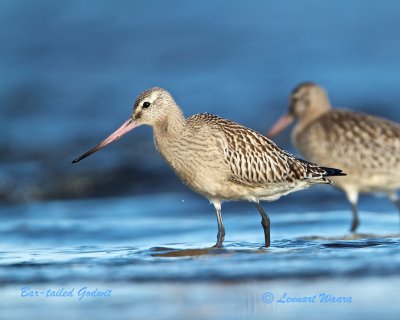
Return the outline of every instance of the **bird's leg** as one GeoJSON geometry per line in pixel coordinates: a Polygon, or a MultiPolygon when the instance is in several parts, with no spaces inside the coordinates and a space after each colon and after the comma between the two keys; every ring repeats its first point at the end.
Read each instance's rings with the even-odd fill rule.
{"type": "Polygon", "coordinates": [[[351,203],[352,210],[353,216],[353,218],[350,230],[351,232],[355,232],[359,225],[358,211],[357,206],[356,204],[351,203]]]}
{"type": "Polygon", "coordinates": [[[395,193],[397,192],[391,192],[389,193],[388,194],[389,198],[397,207],[399,211],[399,218],[400,216],[400,201],[399,196],[395,193]]]}
{"type": "Polygon", "coordinates": [[[359,225],[359,221],[357,205],[358,197],[358,191],[354,190],[348,190],[347,192],[346,190],[346,195],[350,203],[352,208],[353,218],[350,230],[351,232],[355,232],[359,225]]]}
{"type": "Polygon", "coordinates": [[[265,243],[265,247],[269,247],[270,245],[270,220],[268,216],[263,209],[259,203],[256,203],[257,208],[260,214],[262,219],[261,222],[262,225],[264,230],[265,243]]]}
{"type": "Polygon", "coordinates": [[[218,227],[217,239],[217,243],[213,246],[219,248],[221,247],[225,237],[225,229],[223,225],[223,223],[221,211],[221,203],[219,202],[214,202],[213,200],[213,204],[215,208],[216,212],[218,227]]]}
{"type": "Polygon", "coordinates": [[[390,192],[389,194],[388,192],[389,199],[396,205],[400,212],[400,200],[398,196],[395,192],[390,192]]]}

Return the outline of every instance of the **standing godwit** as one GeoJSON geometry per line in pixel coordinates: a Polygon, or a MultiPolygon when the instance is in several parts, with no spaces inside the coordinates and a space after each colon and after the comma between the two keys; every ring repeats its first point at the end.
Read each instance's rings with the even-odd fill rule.
{"type": "Polygon", "coordinates": [[[292,133],[292,142],[308,160],[327,166],[339,167],[346,172],[347,176],[340,179],[334,179],[336,186],[344,191],[352,207],[353,218],[350,231],[355,232],[359,224],[357,205],[359,193],[383,192],[388,194],[389,198],[400,208],[400,202],[395,190],[400,189],[400,126],[393,122],[366,114],[340,109],[333,110],[326,93],[323,88],[313,83],[308,82],[299,85],[293,91],[290,98],[289,113],[281,118],[273,127],[267,136],[272,137],[281,131],[297,118],[298,122],[292,133]]]}
{"type": "Polygon", "coordinates": [[[270,246],[270,222],[269,218],[260,205],[258,201],[271,201],[289,193],[306,188],[313,184],[332,182],[324,177],[330,176],[343,175],[342,170],[322,167],[306,162],[291,155],[282,150],[271,141],[257,132],[235,123],[210,114],[198,114],[186,119],[171,95],[162,88],[152,88],[139,95],[134,104],[132,113],[129,119],[118,129],[102,142],[72,162],[76,163],[109,144],[136,127],[143,125],[150,125],[153,129],[155,145],[159,152],[185,184],[208,199],[215,207],[218,225],[217,242],[215,246],[222,246],[225,234],[221,212],[221,202],[228,200],[240,200],[254,202],[261,215],[266,247],[270,246]]]}

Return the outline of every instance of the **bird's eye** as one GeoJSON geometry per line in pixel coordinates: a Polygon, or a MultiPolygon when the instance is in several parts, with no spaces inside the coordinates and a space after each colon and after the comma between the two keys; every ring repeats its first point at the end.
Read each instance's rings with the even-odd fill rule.
{"type": "Polygon", "coordinates": [[[151,103],[146,101],[146,102],[143,103],[143,108],[147,108],[150,107],[151,103]]]}

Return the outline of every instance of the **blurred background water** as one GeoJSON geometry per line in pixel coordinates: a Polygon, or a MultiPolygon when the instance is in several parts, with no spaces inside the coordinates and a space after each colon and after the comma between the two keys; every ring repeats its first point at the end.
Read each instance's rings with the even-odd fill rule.
{"type": "MultiPolygon", "coordinates": [[[[220,250],[203,250],[215,241],[216,223],[212,206],[184,186],[161,159],[154,148],[150,128],[141,128],[78,165],[70,165],[71,160],[108,135],[128,117],[133,101],[140,92],[152,86],[161,86],[170,91],[187,115],[207,111],[233,120],[264,133],[286,109],[288,94],[300,81],[313,80],[328,89],[333,104],[371,113],[399,122],[400,38],[398,1],[219,1],[30,1],[0,0],[0,129],[0,230],[2,237],[0,245],[0,319],[19,318],[24,315],[90,316],[102,319],[136,317],[174,319],[218,317],[237,318],[295,318],[300,311],[305,317],[319,319],[322,312],[334,318],[365,318],[382,315],[387,319],[396,318],[399,310],[393,299],[399,283],[398,215],[389,200],[372,197],[361,197],[361,236],[358,240],[345,238],[351,215],[343,194],[328,187],[316,187],[264,205],[272,220],[272,248],[267,250],[261,249],[262,231],[256,209],[251,204],[229,203],[223,209],[227,232],[227,247],[220,250]],[[90,287],[113,289],[113,297],[82,301],[44,298],[28,299],[19,297],[23,285],[44,289],[90,287]],[[268,292],[304,295],[325,291],[338,295],[353,295],[351,305],[284,305],[262,303],[262,294],[268,292]]],[[[294,153],[288,131],[276,140],[284,148],[294,153]]]]}

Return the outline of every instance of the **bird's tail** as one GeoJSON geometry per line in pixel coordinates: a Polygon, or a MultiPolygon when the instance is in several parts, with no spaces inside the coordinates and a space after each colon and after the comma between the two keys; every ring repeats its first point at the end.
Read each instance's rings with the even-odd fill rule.
{"type": "Polygon", "coordinates": [[[346,176],[347,174],[345,173],[340,169],[328,167],[318,166],[320,165],[305,160],[300,158],[295,159],[301,162],[309,169],[317,170],[316,171],[319,177],[320,176],[327,177],[332,176],[346,176]]]}
{"type": "Polygon", "coordinates": [[[345,173],[340,169],[332,168],[328,167],[319,167],[324,170],[325,170],[326,174],[325,175],[326,177],[333,176],[344,176],[348,175],[345,173]]]}

